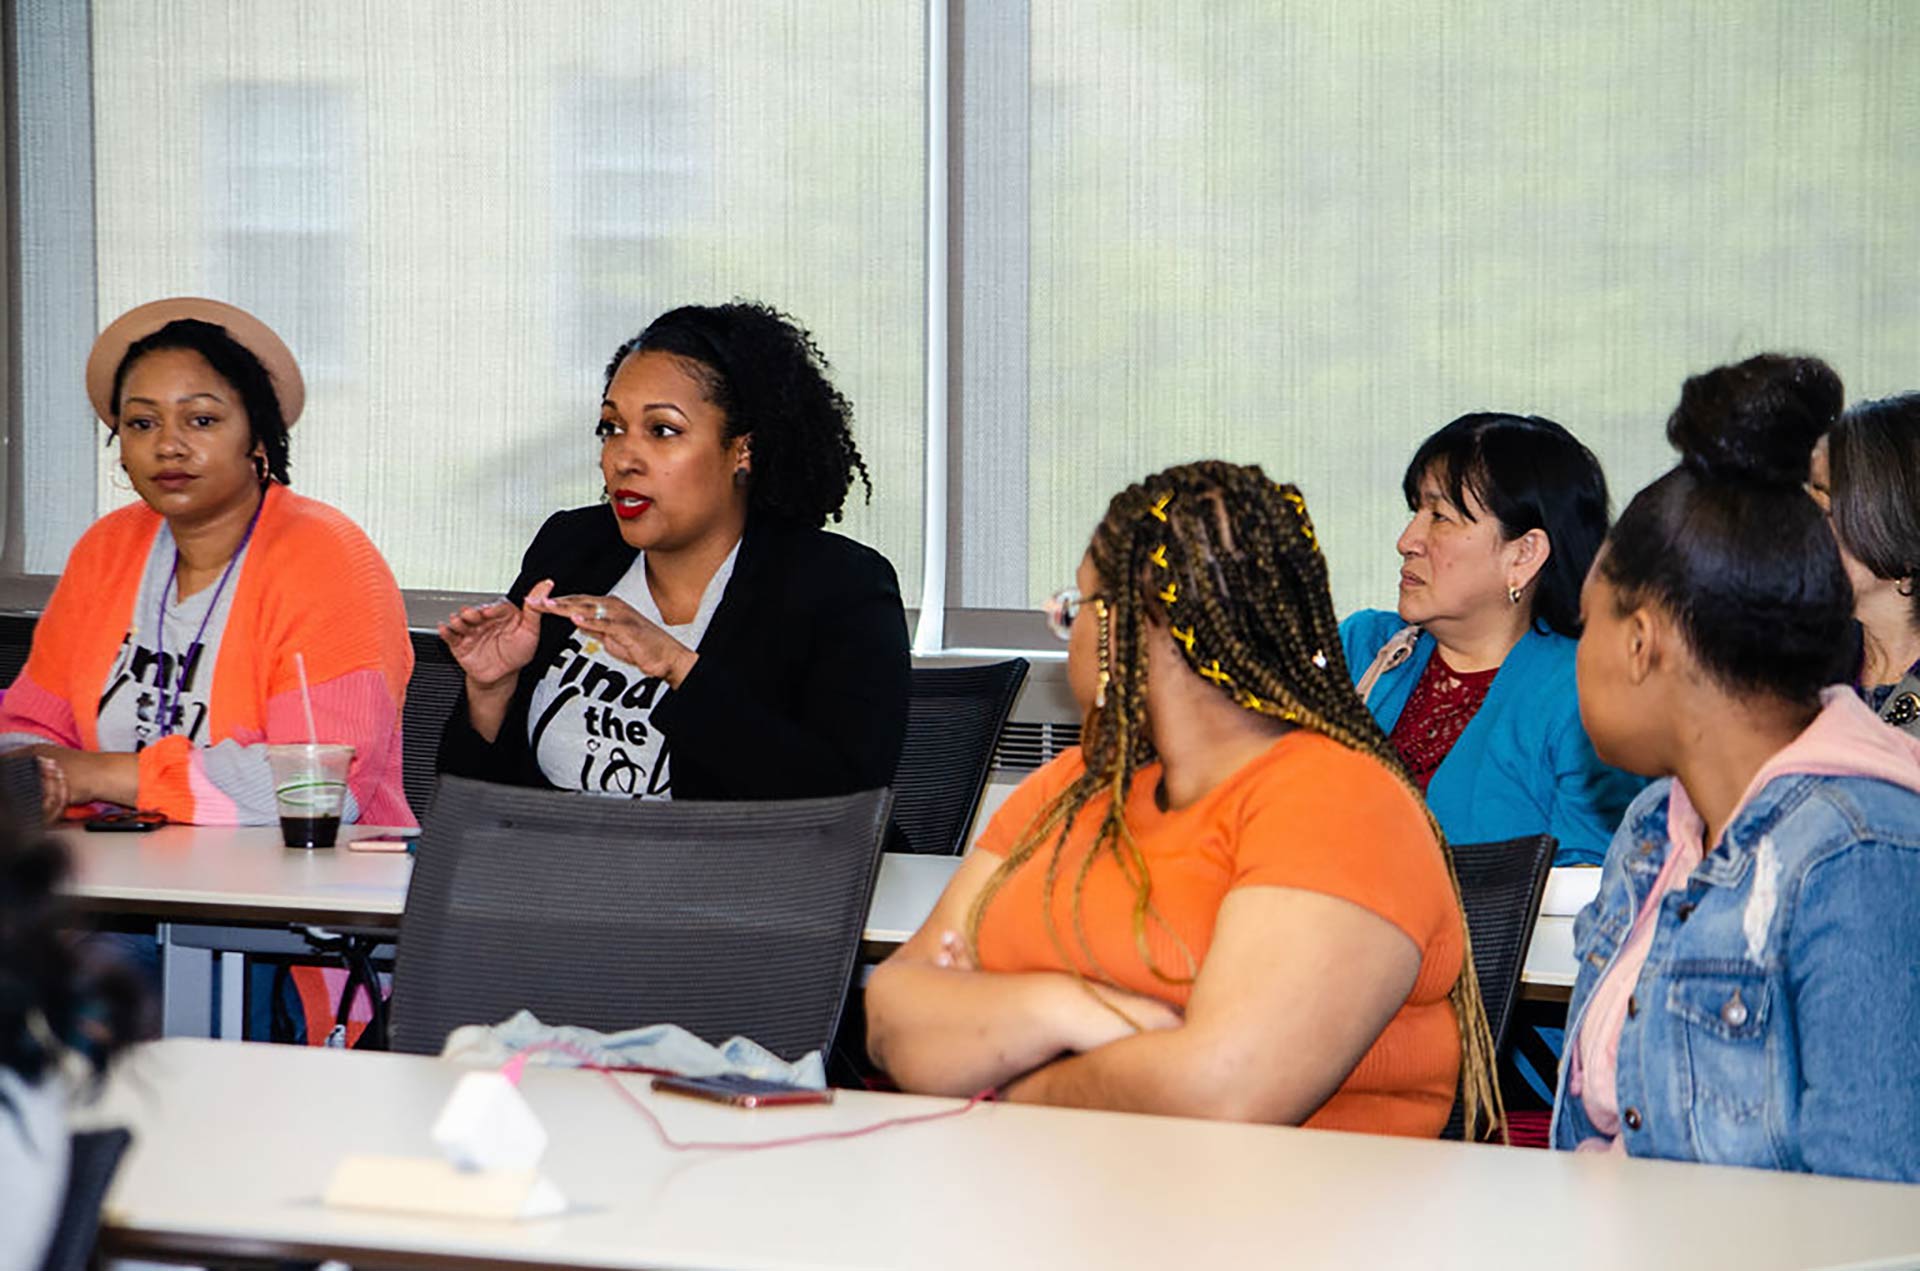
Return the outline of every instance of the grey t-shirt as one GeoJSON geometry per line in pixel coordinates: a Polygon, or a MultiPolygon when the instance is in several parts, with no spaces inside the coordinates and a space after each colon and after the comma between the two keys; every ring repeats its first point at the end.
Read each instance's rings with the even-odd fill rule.
{"type": "Polygon", "coordinates": [[[234,559],[225,588],[214,582],[181,601],[169,583],[175,560],[175,545],[168,526],[162,524],[149,554],[128,629],[100,693],[98,723],[99,749],[106,752],[137,752],[163,735],[160,713],[163,696],[174,734],[184,735],[196,746],[206,745],[208,708],[220,644],[232,606],[235,576],[243,569],[246,547],[234,559]]]}
{"type": "MultiPolygon", "coordinates": [[[[557,787],[619,797],[671,799],[670,765],[666,740],[650,723],[651,711],[669,690],[666,683],[615,657],[584,633],[575,632],[559,651],[534,689],[528,715],[529,740],[545,777],[557,787]]],[[[737,543],[707,585],[692,621],[677,625],[664,623],[646,580],[644,552],[609,592],[689,648],[697,650],[732,574],[739,548],[737,543]]]]}

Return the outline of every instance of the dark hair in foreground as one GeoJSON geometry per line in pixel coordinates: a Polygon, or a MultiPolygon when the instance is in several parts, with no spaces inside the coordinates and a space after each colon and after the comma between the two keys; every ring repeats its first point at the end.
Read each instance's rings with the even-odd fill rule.
{"type": "Polygon", "coordinates": [[[23,829],[10,813],[0,810],[0,1066],[13,1070],[28,1082],[38,1081],[67,1048],[79,1052],[99,1075],[115,1053],[142,1032],[147,1006],[140,981],[118,963],[104,958],[86,958],[71,938],[71,929],[81,924],[55,891],[69,867],[62,845],[38,829],[23,829]]]}
{"type": "Polygon", "coordinates": [[[635,352],[659,351],[694,363],[709,399],[726,416],[727,438],[751,436],[750,510],[778,520],[814,527],[840,519],[856,471],[870,500],[872,483],[851,432],[852,406],[827,378],[829,365],[808,331],[787,315],[761,303],[738,301],[720,306],[684,306],[665,313],[615,352],[606,369],[605,385],[609,385],[623,360],[635,352]]]}
{"type": "MultiPolygon", "coordinates": [[[[1920,574],[1920,391],[1859,404],[1848,410],[1828,434],[1832,527],[1847,552],[1879,578],[1914,582],[1920,574]]],[[[1920,586],[1912,598],[1912,622],[1920,627],[1920,586]]]]}
{"type": "Polygon", "coordinates": [[[1503,538],[1509,542],[1536,528],[1545,532],[1552,550],[1538,577],[1531,609],[1534,625],[1573,639],[1581,633],[1579,596],[1587,572],[1607,533],[1609,502],[1604,472],[1592,452],[1561,425],[1544,417],[1482,412],[1463,415],[1436,431],[1421,444],[1406,469],[1401,488],[1410,511],[1418,507],[1420,482],[1430,472],[1464,516],[1472,517],[1465,495],[1469,492],[1496,518],[1503,538]]]}
{"type": "Polygon", "coordinates": [[[1839,416],[1844,392],[1838,376],[1819,358],[1764,354],[1687,379],[1667,426],[1667,438],[1681,453],[1680,464],[1636,495],[1614,527],[1598,569],[1617,588],[1621,612],[1652,601],[1672,615],[1702,666],[1728,689],[1766,694],[1801,706],[1815,703],[1821,688],[1846,677],[1852,593],[1825,518],[1805,489],[1812,448],[1839,416]]]}
{"type": "Polygon", "coordinates": [[[290,485],[288,431],[281,405],[267,370],[257,357],[219,325],[195,319],[176,319],[130,345],[115,371],[111,399],[116,420],[114,431],[117,436],[123,384],[133,365],[145,354],[168,348],[195,351],[238,393],[251,429],[251,440],[264,448],[268,478],[290,485]]]}
{"type": "MultiPolygon", "coordinates": [[[[1189,952],[1186,966],[1170,972],[1157,965],[1147,941],[1147,925],[1160,923],[1152,903],[1152,881],[1124,818],[1128,794],[1136,772],[1155,758],[1147,720],[1148,623],[1167,623],[1188,664],[1240,707],[1318,732],[1375,760],[1413,790],[1385,735],[1352,687],[1330,598],[1326,566],[1303,498],[1295,486],[1271,482],[1260,469],[1206,460],[1169,469],[1115,495],[1092,539],[1089,553],[1107,594],[1080,619],[1101,615],[1101,644],[1112,631],[1111,683],[1083,732],[1084,773],[1039,811],[978,896],[968,917],[968,941],[975,946],[982,917],[1003,882],[1050,843],[1044,901],[1048,932],[1065,966],[1077,967],[1052,919],[1060,857],[1073,822],[1096,795],[1111,794],[1093,846],[1072,877],[1074,926],[1086,963],[1100,966],[1078,923],[1083,883],[1097,858],[1110,855],[1134,886],[1133,931],[1142,960],[1157,978],[1169,984],[1190,982],[1196,970],[1189,952]]],[[[1465,1123],[1469,1137],[1501,1120],[1488,1027],[1465,930],[1466,958],[1450,996],[1461,1034],[1465,1123]]],[[[1444,837],[1429,811],[1428,819],[1445,855],[1444,837]]]]}

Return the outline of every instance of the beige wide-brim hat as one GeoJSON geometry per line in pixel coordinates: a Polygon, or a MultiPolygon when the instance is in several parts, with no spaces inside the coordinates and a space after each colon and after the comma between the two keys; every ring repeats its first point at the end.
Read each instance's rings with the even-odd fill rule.
{"type": "Polygon", "coordinates": [[[291,351],[270,327],[243,310],[220,301],[191,297],[176,297],[146,303],[124,313],[100,333],[87,360],[85,376],[88,395],[98,418],[110,427],[114,424],[113,400],[114,376],[131,345],[178,319],[194,319],[219,326],[257,358],[268,373],[287,426],[291,427],[302,413],[305,397],[304,381],[291,351]]]}

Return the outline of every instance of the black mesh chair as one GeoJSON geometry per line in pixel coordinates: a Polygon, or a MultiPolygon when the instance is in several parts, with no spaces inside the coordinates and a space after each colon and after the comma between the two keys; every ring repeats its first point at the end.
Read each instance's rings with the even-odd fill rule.
{"type": "MultiPolygon", "coordinates": [[[[1504,1054],[1507,1030],[1517,996],[1524,964],[1557,842],[1548,834],[1496,842],[1450,846],[1472,944],[1480,991],[1494,1042],[1496,1060],[1504,1054]]],[[[1457,1100],[1442,1137],[1456,1140],[1463,1135],[1463,1111],[1457,1100]]]]}
{"type": "Polygon", "coordinates": [[[457,703],[464,681],[464,673],[436,632],[410,632],[414,655],[414,668],[410,678],[403,713],[403,782],[406,798],[417,819],[425,816],[438,778],[437,754],[445,725],[457,703]]]}
{"type": "Polygon", "coordinates": [[[81,1271],[90,1265],[98,1233],[101,1206],[131,1136],[127,1129],[115,1129],[78,1133],[72,1135],[67,1184],[56,1229],[41,1265],[41,1271],[81,1271]]]}
{"type": "Polygon", "coordinates": [[[15,753],[0,756],[0,815],[19,825],[39,825],[41,820],[42,779],[37,758],[29,753],[15,753]]]}
{"type": "Polygon", "coordinates": [[[895,823],[905,836],[904,850],[896,841],[893,848],[921,854],[958,855],[965,851],[998,738],[1029,669],[1027,660],[1018,658],[992,664],[957,668],[916,668],[912,671],[908,724],[902,753],[893,782],[895,823]]]}
{"type": "Polygon", "coordinates": [[[631,801],[503,786],[445,776],[427,815],[400,928],[391,1021],[393,1050],[437,1054],[448,1031],[463,1024],[499,1022],[524,1007],[548,1022],[608,1031],[673,1022],[713,1043],[744,1034],[787,1060],[831,1044],[864,927],[891,802],[886,789],[825,799],[739,803],[631,801]]]}
{"type": "Polygon", "coordinates": [[[0,690],[9,686],[24,667],[29,655],[33,633],[37,622],[33,615],[0,614],[0,690]]]}

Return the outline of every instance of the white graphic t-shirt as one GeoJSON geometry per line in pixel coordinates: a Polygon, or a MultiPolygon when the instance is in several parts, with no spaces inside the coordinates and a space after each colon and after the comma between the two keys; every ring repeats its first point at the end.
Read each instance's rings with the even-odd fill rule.
{"type": "MultiPolygon", "coordinates": [[[[617,797],[671,799],[670,765],[666,740],[649,722],[654,707],[670,691],[665,681],[613,656],[585,632],[575,631],[562,646],[533,691],[528,717],[529,742],[545,777],[557,787],[617,797]]],[[[664,623],[646,580],[644,552],[609,592],[689,648],[697,650],[732,574],[739,548],[737,543],[707,585],[693,620],[680,626],[664,623]]]]}
{"type": "Polygon", "coordinates": [[[175,546],[169,528],[162,524],[150,552],[128,630],[104,682],[98,704],[98,746],[102,752],[136,752],[162,736],[161,703],[164,696],[172,733],[186,736],[196,746],[206,745],[208,704],[221,640],[232,604],[236,577],[244,567],[245,547],[235,559],[225,587],[212,583],[182,601],[168,584],[175,562],[175,546]]]}

